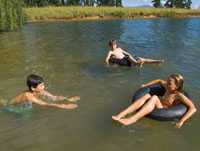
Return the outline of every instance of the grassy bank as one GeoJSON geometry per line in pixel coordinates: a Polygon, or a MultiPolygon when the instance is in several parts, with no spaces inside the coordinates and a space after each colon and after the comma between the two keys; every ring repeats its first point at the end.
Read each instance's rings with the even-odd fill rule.
{"type": "Polygon", "coordinates": [[[159,8],[161,9],[155,8],[125,8],[105,7],[45,7],[41,8],[25,8],[25,13],[28,22],[46,21],[57,20],[78,19],[98,19],[103,18],[101,19],[112,18],[148,18],[167,17],[189,17],[200,16],[200,9],[196,10],[182,9],[173,9],[159,8]]]}

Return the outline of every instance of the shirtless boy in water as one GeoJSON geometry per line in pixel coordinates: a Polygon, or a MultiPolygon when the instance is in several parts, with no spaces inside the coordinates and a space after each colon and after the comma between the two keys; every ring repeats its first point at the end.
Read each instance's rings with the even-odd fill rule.
{"type": "Polygon", "coordinates": [[[11,102],[8,103],[11,105],[27,103],[32,103],[47,107],[51,107],[65,109],[74,109],[78,107],[76,104],[72,103],[64,104],[52,103],[48,103],[39,98],[41,97],[39,96],[45,97],[49,99],[53,102],[64,100],[68,100],[69,101],[74,102],[80,99],[80,97],[78,96],[71,97],[57,96],[53,95],[47,91],[45,91],[45,87],[43,78],[37,75],[33,74],[32,74],[27,77],[27,82],[28,90],[26,90],[21,93],[12,99],[11,102]]]}
{"type": "Polygon", "coordinates": [[[110,50],[107,55],[105,62],[108,64],[109,64],[109,60],[112,56],[113,57],[117,59],[127,59],[134,65],[138,65],[142,66],[145,63],[155,63],[157,64],[162,63],[165,61],[163,60],[156,60],[145,58],[143,58],[135,56],[134,57],[129,53],[125,51],[119,47],[117,47],[117,43],[116,40],[110,40],[109,43],[110,50]]]}

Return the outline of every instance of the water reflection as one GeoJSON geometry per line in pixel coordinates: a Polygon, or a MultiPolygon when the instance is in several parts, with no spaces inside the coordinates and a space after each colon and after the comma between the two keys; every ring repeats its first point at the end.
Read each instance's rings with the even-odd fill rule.
{"type": "Polygon", "coordinates": [[[0,89],[0,97],[8,100],[17,93],[26,88],[25,83],[26,76],[31,73],[37,73],[41,75],[46,79],[49,90],[58,94],[69,95],[81,95],[81,100],[79,103],[80,108],[73,112],[53,109],[47,109],[34,106],[31,116],[28,120],[17,118],[13,115],[0,111],[1,132],[0,143],[0,150],[13,150],[17,151],[32,150],[42,150],[46,151],[67,149],[72,150],[82,150],[84,149],[97,151],[100,150],[134,150],[148,150],[153,147],[155,151],[160,149],[169,150],[185,150],[199,148],[199,144],[194,140],[198,140],[198,136],[194,135],[200,122],[197,114],[182,130],[176,131],[173,127],[173,123],[165,123],[144,119],[137,124],[126,128],[111,121],[111,115],[117,112],[128,105],[134,91],[144,82],[157,78],[165,78],[169,73],[177,72],[184,75],[186,89],[193,95],[195,104],[198,104],[200,84],[199,80],[200,70],[199,64],[200,50],[200,33],[199,29],[200,19],[153,19],[151,20],[125,20],[60,22],[29,24],[23,28],[20,32],[8,33],[4,33],[0,35],[0,68],[1,72],[0,77],[1,84],[0,89]],[[108,51],[107,42],[111,39],[117,39],[121,47],[139,56],[155,58],[164,58],[167,62],[161,66],[151,65],[146,65],[143,69],[135,68],[123,68],[109,67],[105,66],[103,62],[108,51]],[[154,147],[153,142],[159,142],[154,147]]]}

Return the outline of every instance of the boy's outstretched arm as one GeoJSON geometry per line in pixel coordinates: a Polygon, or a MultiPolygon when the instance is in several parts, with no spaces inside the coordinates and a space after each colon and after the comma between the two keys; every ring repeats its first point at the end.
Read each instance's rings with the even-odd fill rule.
{"type": "Polygon", "coordinates": [[[43,106],[48,107],[52,107],[64,109],[73,109],[77,108],[77,105],[75,104],[62,104],[48,103],[44,101],[37,98],[31,94],[27,94],[26,97],[27,95],[27,99],[33,103],[43,106]]]}
{"type": "Polygon", "coordinates": [[[160,79],[156,79],[156,80],[151,81],[145,84],[142,84],[141,87],[147,87],[155,84],[159,84],[163,85],[167,82],[165,81],[160,79]]]}
{"type": "Polygon", "coordinates": [[[180,119],[181,120],[176,123],[176,127],[179,128],[184,124],[184,122],[188,120],[197,110],[195,106],[192,101],[183,94],[181,93],[179,93],[179,97],[178,95],[180,101],[188,107],[188,109],[186,113],[187,114],[183,114],[185,115],[180,119]]]}
{"type": "Polygon", "coordinates": [[[71,102],[75,102],[81,99],[80,98],[79,96],[73,96],[69,97],[63,96],[58,96],[54,95],[47,91],[44,91],[40,94],[43,96],[44,96],[53,101],[60,101],[67,100],[71,102]]]}
{"type": "Polygon", "coordinates": [[[54,95],[49,92],[44,90],[45,91],[43,91],[39,94],[41,95],[48,98],[49,99],[53,101],[58,101],[65,100],[68,98],[63,96],[58,96],[54,95]]]}

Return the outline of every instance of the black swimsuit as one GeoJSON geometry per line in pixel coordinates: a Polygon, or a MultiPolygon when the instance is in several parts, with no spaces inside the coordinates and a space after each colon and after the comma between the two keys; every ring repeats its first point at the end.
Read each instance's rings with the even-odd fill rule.
{"type": "Polygon", "coordinates": [[[132,66],[132,64],[130,60],[129,55],[126,55],[121,59],[114,58],[116,57],[112,55],[109,60],[110,63],[113,64],[117,64],[121,66],[132,66]]]}

